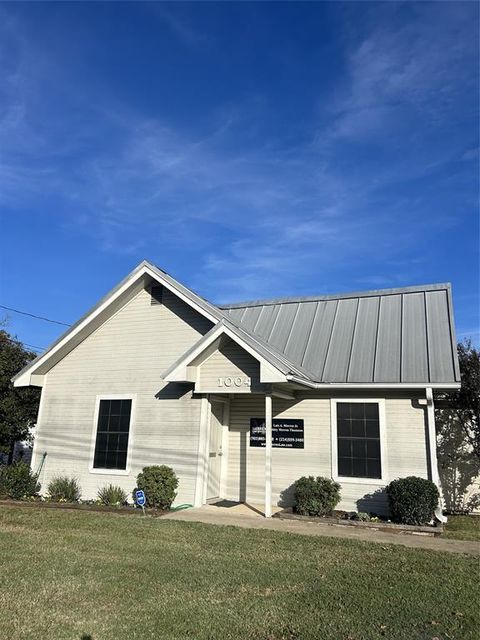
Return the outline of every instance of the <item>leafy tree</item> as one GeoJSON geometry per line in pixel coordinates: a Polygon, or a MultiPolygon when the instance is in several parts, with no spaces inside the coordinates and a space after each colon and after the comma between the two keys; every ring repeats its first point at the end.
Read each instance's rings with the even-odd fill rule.
{"type": "Polygon", "coordinates": [[[14,387],[11,378],[27,364],[35,358],[36,354],[25,349],[22,344],[3,329],[0,329],[0,451],[8,455],[8,463],[12,463],[15,441],[31,441],[31,427],[36,423],[40,394],[40,389],[32,387],[14,387]]]}
{"type": "Polygon", "coordinates": [[[480,494],[466,494],[467,490],[480,474],[480,351],[473,346],[470,339],[458,344],[458,352],[461,376],[461,388],[445,395],[436,402],[436,420],[437,428],[439,469],[446,506],[449,511],[468,511],[480,504],[480,494]]]}

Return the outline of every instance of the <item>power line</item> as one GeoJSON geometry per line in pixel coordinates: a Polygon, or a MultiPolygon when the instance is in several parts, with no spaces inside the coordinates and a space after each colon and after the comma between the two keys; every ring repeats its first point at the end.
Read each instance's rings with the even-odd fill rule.
{"type": "Polygon", "coordinates": [[[66,323],[50,319],[40,316],[26,312],[11,308],[6,306],[0,305],[0,308],[20,314],[28,316],[45,321],[56,324],[65,326],[70,327],[71,325],[66,323]]]}
{"type": "Polygon", "coordinates": [[[42,352],[46,350],[44,349],[46,348],[35,345],[30,344],[22,341],[18,339],[12,338],[6,336],[2,336],[2,338],[7,340],[11,343],[16,345],[20,344],[24,346],[30,347],[31,350],[42,352]]]}

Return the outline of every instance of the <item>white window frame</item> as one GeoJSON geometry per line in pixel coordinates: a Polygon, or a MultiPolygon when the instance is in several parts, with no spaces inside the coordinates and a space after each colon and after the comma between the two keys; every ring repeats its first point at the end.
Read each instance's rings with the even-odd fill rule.
{"type": "Polygon", "coordinates": [[[131,466],[131,458],[133,438],[135,422],[136,398],[136,394],[102,394],[96,396],[93,426],[91,440],[91,446],[89,468],[89,473],[104,475],[119,475],[126,476],[130,474],[131,466]],[[95,448],[98,424],[99,410],[101,400],[131,400],[131,408],[128,443],[127,452],[126,469],[121,469],[94,468],[94,462],[95,448]]]}
{"type": "Polygon", "coordinates": [[[388,484],[387,445],[386,433],[385,402],[385,398],[360,398],[338,397],[336,398],[331,398],[331,470],[332,478],[342,484],[363,484],[384,486],[388,484]],[[345,476],[339,476],[338,470],[337,419],[337,405],[339,402],[348,403],[374,403],[378,404],[379,412],[379,425],[381,465],[381,478],[372,478],[345,476]]]}

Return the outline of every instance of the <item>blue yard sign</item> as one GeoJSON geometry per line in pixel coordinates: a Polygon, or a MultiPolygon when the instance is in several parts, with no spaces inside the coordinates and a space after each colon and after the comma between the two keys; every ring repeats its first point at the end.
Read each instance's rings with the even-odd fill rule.
{"type": "Polygon", "coordinates": [[[135,500],[137,505],[142,507],[143,508],[146,502],[146,499],[145,494],[143,490],[136,490],[135,493],[135,500]]]}

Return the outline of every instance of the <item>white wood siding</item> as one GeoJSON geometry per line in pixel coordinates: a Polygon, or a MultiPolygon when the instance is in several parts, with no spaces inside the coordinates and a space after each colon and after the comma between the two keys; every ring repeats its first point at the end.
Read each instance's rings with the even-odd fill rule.
{"type": "Polygon", "coordinates": [[[55,475],[65,474],[77,477],[82,489],[82,498],[95,498],[98,488],[109,483],[118,484],[130,493],[134,487],[137,474],[144,465],[165,464],[172,466],[180,479],[177,502],[193,503],[196,472],[200,416],[200,398],[192,399],[189,385],[165,384],[160,378],[161,373],[212,327],[211,323],[165,289],[162,304],[151,305],[150,293],[143,290],[47,373],[46,385],[42,391],[42,407],[32,465],[35,471],[45,450],[47,455],[41,476],[42,492],[46,492],[48,483],[55,475]],[[136,395],[135,421],[130,430],[132,441],[131,469],[129,475],[90,473],[89,468],[96,396],[110,394],[136,395]]]}
{"type": "Polygon", "coordinates": [[[197,392],[213,392],[228,391],[229,387],[219,383],[219,378],[232,378],[233,381],[237,378],[243,380],[240,385],[231,384],[230,391],[237,393],[250,393],[252,389],[259,388],[260,380],[260,363],[236,343],[230,339],[226,339],[217,350],[199,366],[199,380],[196,386],[197,392]],[[250,387],[243,384],[244,378],[250,378],[251,383],[250,387]]]}
{"type": "MultiPolygon", "coordinates": [[[[274,398],[273,407],[273,417],[304,419],[305,449],[273,449],[272,478],[273,503],[291,504],[291,484],[302,475],[318,475],[331,477],[331,446],[330,397],[305,393],[298,401],[291,402],[274,398]]],[[[264,417],[264,397],[257,395],[246,397],[234,398],[230,405],[229,454],[226,498],[259,504],[263,503],[265,476],[265,449],[249,447],[249,435],[250,417],[264,417]]],[[[385,396],[388,476],[386,482],[397,477],[412,475],[428,477],[425,416],[425,410],[409,397],[391,391],[385,396]]],[[[360,483],[353,481],[342,483],[340,509],[387,513],[384,485],[374,481],[370,484],[360,483]]],[[[354,394],[356,398],[373,396],[366,392],[354,394]]],[[[347,394],[338,393],[335,397],[349,398],[347,394]]],[[[376,398],[381,395],[376,391],[376,398]]]]}

